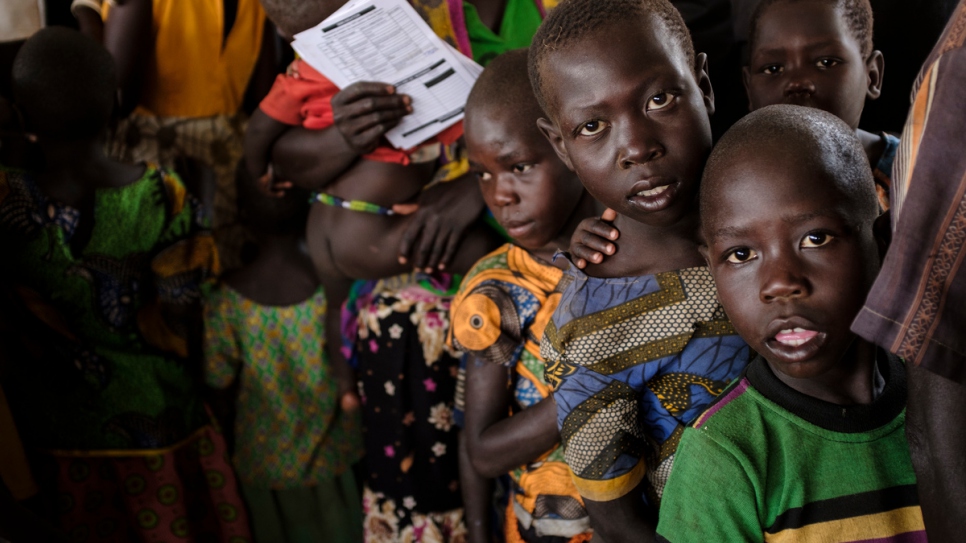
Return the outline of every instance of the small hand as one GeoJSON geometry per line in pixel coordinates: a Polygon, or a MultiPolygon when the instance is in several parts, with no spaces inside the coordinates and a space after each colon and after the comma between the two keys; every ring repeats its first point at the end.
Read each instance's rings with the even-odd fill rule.
{"type": "Polygon", "coordinates": [[[387,84],[371,82],[357,82],[347,87],[334,96],[331,102],[333,113],[334,123],[351,148],[362,156],[375,150],[384,134],[399,123],[401,118],[412,112],[411,97],[397,94],[395,88],[387,84]]]}
{"type": "Polygon", "coordinates": [[[257,184],[259,191],[266,195],[277,198],[281,198],[285,196],[286,191],[292,188],[293,184],[289,181],[277,179],[274,174],[274,169],[270,163],[267,170],[262,176],[257,179],[257,184]]]}
{"type": "Polygon", "coordinates": [[[414,218],[403,236],[399,252],[399,262],[403,264],[412,263],[414,269],[430,273],[434,270],[444,270],[454,257],[460,241],[467,230],[478,218],[485,204],[476,182],[467,175],[449,182],[442,183],[421,193],[417,205],[405,204],[397,207],[402,214],[413,214],[414,218]]]}
{"type": "Polygon", "coordinates": [[[609,256],[615,254],[616,246],[611,242],[617,240],[620,233],[611,223],[616,219],[617,213],[611,209],[606,209],[600,218],[587,218],[580,222],[572,236],[570,250],[575,265],[580,269],[584,269],[588,263],[599,264],[603,262],[605,255],[609,256]]]}

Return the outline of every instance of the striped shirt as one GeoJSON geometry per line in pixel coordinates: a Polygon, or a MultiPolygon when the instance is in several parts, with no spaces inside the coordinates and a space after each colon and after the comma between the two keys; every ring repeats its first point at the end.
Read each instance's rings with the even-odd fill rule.
{"type": "Polygon", "coordinates": [[[864,542],[889,543],[917,543],[927,541],[904,429],[906,388],[904,367],[900,358],[881,356],[879,370],[886,383],[873,404],[844,406],[828,403],[795,391],[780,381],[760,356],[749,365],[743,377],[735,382],[684,432],[662,502],[658,540],[663,542],[756,541],[779,543],[804,541],[830,543],[864,542]]]}

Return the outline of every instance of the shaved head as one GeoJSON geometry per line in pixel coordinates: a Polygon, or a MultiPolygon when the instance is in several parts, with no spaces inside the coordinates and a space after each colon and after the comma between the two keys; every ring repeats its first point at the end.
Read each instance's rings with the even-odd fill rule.
{"type": "Polygon", "coordinates": [[[466,111],[467,117],[482,114],[495,108],[511,112],[522,122],[534,124],[543,114],[532,89],[528,73],[528,49],[518,49],[501,54],[489,63],[476,82],[467,100],[466,111]]]}
{"type": "Polygon", "coordinates": [[[874,220],[879,211],[873,176],[865,152],[853,129],[836,116],[818,109],[792,105],[771,105],[751,113],[734,125],[721,139],[714,148],[704,171],[701,188],[701,216],[710,216],[715,202],[722,191],[728,190],[728,176],[722,174],[740,165],[743,158],[750,155],[771,157],[775,160],[803,166],[813,173],[811,182],[833,184],[836,190],[847,198],[857,220],[874,220]]]}

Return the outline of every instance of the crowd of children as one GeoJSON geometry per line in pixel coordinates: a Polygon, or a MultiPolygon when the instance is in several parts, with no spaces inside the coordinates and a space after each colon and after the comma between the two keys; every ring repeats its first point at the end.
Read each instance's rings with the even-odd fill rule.
{"type": "Polygon", "coordinates": [[[963,182],[934,188],[944,199],[920,196],[925,157],[959,168],[961,135],[931,115],[935,104],[961,104],[966,0],[961,3],[922,76],[904,137],[859,128],[864,105],[882,94],[886,60],[873,46],[870,0],[761,0],[750,17],[744,82],[749,113],[713,142],[714,89],[705,52],[696,51],[685,19],[670,0],[411,0],[436,34],[485,67],[468,97],[463,121],[414,149],[395,150],[383,136],[413,110],[413,100],[386,82],[359,82],[341,89],[299,57],[259,91],[250,119],[240,110],[246,79],[254,88],[276,48],[340,9],[346,0],[213,0],[180,7],[169,0],[118,0],[90,22],[97,0],[76,0],[85,32],[51,26],[19,45],[0,108],[0,379],[0,543],[25,541],[559,543],[799,541],[956,542],[966,498],[963,430],[962,314],[963,182]],[[943,221],[923,235],[935,250],[920,280],[907,222],[943,221]],[[912,298],[910,313],[889,317],[888,293],[912,298]],[[195,44],[185,28],[218,28],[195,44]]]}

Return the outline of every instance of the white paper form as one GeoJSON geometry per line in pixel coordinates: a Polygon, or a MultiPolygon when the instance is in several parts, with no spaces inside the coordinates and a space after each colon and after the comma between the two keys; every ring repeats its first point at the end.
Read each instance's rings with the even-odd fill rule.
{"type": "Polygon", "coordinates": [[[406,0],[359,0],[348,4],[317,26],[297,35],[293,45],[305,61],[342,88],[359,81],[377,81],[394,85],[399,93],[412,97],[413,113],[403,118],[400,123],[385,135],[396,148],[413,148],[462,119],[466,99],[481,68],[437,37],[406,0]]]}

